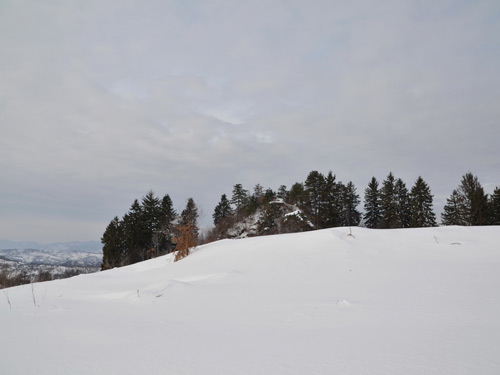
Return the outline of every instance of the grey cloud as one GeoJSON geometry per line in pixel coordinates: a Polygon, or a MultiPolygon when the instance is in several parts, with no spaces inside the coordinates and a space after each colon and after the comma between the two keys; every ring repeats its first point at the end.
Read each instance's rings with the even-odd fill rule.
{"type": "Polygon", "coordinates": [[[441,2],[423,5],[413,1],[391,1],[376,5],[361,1],[347,2],[243,1],[230,4],[217,2],[138,1],[37,2],[21,1],[8,3],[0,16],[0,173],[7,183],[0,188],[0,210],[3,223],[15,218],[0,238],[16,232],[16,222],[46,218],[52,223],[62,222],[73,237],[78,231],[69,229],[71,221],[82,230],[79,238],[59,238],[60,233],[46,234],[52,238],[36,238],[42,232],[17,229],[16,239],[50,241],[95,239],[100,234],[96,227],[125,212],[131,202],[152,189],[158,194],[170,193],[176,205],[182,206],[190,195],[204,206],[210,223],[211,211],[222,193],[230,193],[233,184],[242,183],[249,190],[258,182],[269,188],[304,180],[309,170],[332,171],[343,181],[353,180],[361,194],[372,175],[382,180],[390,170],[410,184],[421,174],[442,202],[468,169],[476,173],[485,186],[497,186],[500,156],[498,152],[499,50],[498,4],[486,1],[471,3],[441,2]]]}

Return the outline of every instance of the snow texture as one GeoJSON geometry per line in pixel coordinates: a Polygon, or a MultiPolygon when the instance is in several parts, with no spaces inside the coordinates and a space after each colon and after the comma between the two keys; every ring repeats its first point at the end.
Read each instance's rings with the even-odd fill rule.
{"type": "Polygon", "coordinates": [[[359,375],[466,374],[500,374],[500,320],[500,227],[444,227],[427,229],[373,230],[362,228],[340,228],[301,233],[220,241],[200,247],[188,257],[174,264],[170,255],[122,268],[61,280],[6,289],[0,292],[0,374],[121,374],[355,374],[359,375]]]}

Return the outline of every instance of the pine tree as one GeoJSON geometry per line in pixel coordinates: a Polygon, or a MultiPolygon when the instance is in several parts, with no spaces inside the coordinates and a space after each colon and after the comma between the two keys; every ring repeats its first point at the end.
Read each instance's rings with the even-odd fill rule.
{"type": "Polygon", "coordinates": [[[303,201],[304,193],[304,188],[303,184],[299,183],[294,183],[296,184],[293,184],[289,192],[288,197],[288,203],[295,205],[302,205],[303,201]]]}
{"type": "Polygon", "coordinates": [[[197,207],[192,198],[189,198],[185,208],[182,212],[179,221],[179,226],[189,226],[195,239],[197,239],[199,234],[198,220],[199,216],[197,207]]]}
{"type": "Polygon", "coordinates": [[[280,223],[282,215],[281,214],[280,204],[272,201],[266,204],[259,218],[257,225],[258,233],[261,235],[267,235],[280,233],[280,223]]]}
{"type": "Polygon", "coordinates": [[[265,205],[267,205],[272,202],[276,199],[276,193],[270,188],[266,189],[266,190],[262,199],[262,203],[265,205]]]}
{"type": "Polygon", "coordinates": [[[327,228],[336,227],[342,224],[341,216],[342,204],[342,184],[336,182],[336,177],[330,170],[324,181],[324,189],[322,198],[323,206],[321,210],[321,217],[322,227],[327,228]]]}
{"type": "Polygon", "coordinates": [[[379,228],[381,224],[380,198],[380,194],[378,188],[379,184],[375,177],[372,177],[371,181],[369,182],[368,186],[365,190],[365,201],[364,206],[365,212],[364,217],[365,223],[368,228],[379,228]]]}
{"type": "Polygon", "coordinates": [[[215,207],[213,215],[212,214],[214,225],[216,226],[224,219],[231,217],[233,215],[233,211],[230,203],[228,199],[227,198],[226,194],[222,194],[221,199],[217,206],[215,207]]]}
{"type": "Polygon", "coordinates": [[[490,223],[493,225],[500,225],[500,188],[496,187],[493,193],[490,198],[489,205],[490,219],[490,223]]]}
{"type": "Polygon", "coordinates": [[[198,211],[193,199],[189,197],[185,208],[182,212],[177,226],[176,227],[176,235],[174,239],[177,253],[175,259],[177,261],[189,255],[190,249],[194,247],[198,244],[198,240],[199,230],[197,221],[199,216],[198,211]]]}
{"type": "Polygon", "coordinates": [[[463,197],[459,193],[455,189],[447,200],[443,210],[442,217],[442,224],[447,226],[450,225],[467,225],[465,215],[465,211],[463,203],[463,197]]]}
{"type": "Polygon", "coordinates": [[[311,171],[309,174],[304,184],[304,191],[302,208],[310,218],[312,223],[317,230],[323,228],[322,215],[322,211],[324,207],[324,202],[323,202],[325,187],[325,179],[323,175],[317,171],[311,171]]]}
{"type": "Polygon", "coordinates": [[[153,241],[155,245],[156,252],[156,256],[168,253],[172,251],[173,245],[174,225],[177,215],[176,211],[173,207],[173,203],[169,195],[167,194],[161,199],[161,211],[158,229],[153,233],[153,241]]]}
{"type": "Polygon", "coordinates": [[[435,215],[433,211],[433,196],[427,183],[419,176],[411,190],[410,195],[411,216],[410,227],[433,227],[437,225],[435,215]]]}
{"type": "Polygon", "coordinates": [[[278,187],[277,197],[281,199],[285,202],[287,202],[289,193],[287,189],[286,185],[280,185],[279,189],[278,187]]]}
{"type": "Polygon", "coordinates": [[[103,260],[101,268],[103,270],[121,266],[122,260],[123,255],[124,257],[124,252],[123,229],[121,223],[116,216],[108,225],[102,237],[101,241],[103,245],[103,260]]]}
{"type": "Polygon", "coordinates": [[[232,198],[231,199],[231,203],[236,207],[236,211],[240,211],[245,208],[249,198],[248,191],[243,188],[241,184],[236,184],[233,188],[232,198]]]}
{"type": "Polygon", "coordinates": [[[358,226],[360,222],[361,216],[360,212],[356,209],[360,202],[359,196],[356,192],[356,188],[352,182],[349,183],[341,188],[342,194],[342,205],[341,224],[344,226],[358,226]]]}
{"type": "Polygon", "coordinates": [[[137,199],[136,199],[129,210],[124,216],[122,222],[123,222],[126,257],[125,264],[133,264],[145,260],[147,247],[151,239],[150,234],[143,219],[143,213],[142,208],[137,199]]]}
{"type": "Polygon", "coordinates": [[[476,176],[469,172],[463,176],[461,184],[458,189],[458,192],[465,198],[464,201],[466,212],[468,225],[482,225],[487,224],[487,203],[488,199],[483,189],[476,176]]]}
{"type": "Polygon", "coordinates": [[[142,219],[147,235],[148,239],[145,245],[147,253],[151,256],[154,255],[158,255],[158,244],[159,237],[157,233],[160,229],[160,225],[162,214],[162,208],[161,203],[159,198],[154,195],[153,191],[149,191],[142,199],[142,219]]]}
{"type": "Polygon", "coordinates": [[[408,228],[410,226],[411,216],[411,210],[408,190],[404,182],[398,177],[395,184],[395,195],[398,213],[399,220],[398,227],[404,228],[408,228]]]}
{"type": "Polygon", "coordinates": [[[264,193],[264,190],[262,186],[259,183],[255,185],[254,190],[254,194],[253,194],[257,200],[259,200],[263,197],[264,193]]]}
{"type": "Polygon", "coordinates": [[[468,172],[462,178],[461,183],[457,189],[453,191],[452,196],[447,200],[442,217],[442,221],[444,225],[483,225],[488,224],[488,198],[477,178],[472,173],[468,172]]]}
{"type": "Polygon", "coordinates": [[[400,223],[399,213],[398,202],[396,194],[395,179],[391,172],[383,182],[382,187],[380,191],[380,204],[381,216],[382,218],[380,228],[398,228],[401,226],[400,223]]]}
{"type": "Polygon", "coordinates": [[[143,219],[146,227],[148,231],[153,232],[157,230],[159,225],[162,213],[162,209],[160,200],[155,196],[153,191],[149,191],[142,199],[142,207],[143,219]]]}

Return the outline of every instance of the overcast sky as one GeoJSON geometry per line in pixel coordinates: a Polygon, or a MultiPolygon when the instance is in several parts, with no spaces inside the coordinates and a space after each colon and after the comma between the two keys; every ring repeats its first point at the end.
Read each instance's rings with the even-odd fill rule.
{"type": "Polygon", "coordinates": [[[390,171],[410,188],[420,174],[431,188],[438,217],[446,200],[468,170],[477,176],[488,194],[500,183],[500,1],[351,1],[237,0],[233,1],[137,0],[0,0],[0,239],[42,241],[99,240],[111,218],[125,214],[134,200],[152,190],[159,196],[169,193],[178,212],[192,196],[204,213],[203,223],[210,224],[213,210],[223,193],[231,195],[233,184],[240,183],[250,191],[256,183],[272,188],[304,181],[310,171],[333,172],[341,182],[353,181],[361,198],[372,175],[382,182],[390,171]]]}

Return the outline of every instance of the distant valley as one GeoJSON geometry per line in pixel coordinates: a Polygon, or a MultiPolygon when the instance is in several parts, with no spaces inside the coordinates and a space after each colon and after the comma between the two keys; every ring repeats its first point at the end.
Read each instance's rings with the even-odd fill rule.
{"type": "Polygon", "coordinates": [[[96,241],[80,242],[65,242],[46,244],[42,244],[34,242],[14,242],[6,240],[0,240],[0,288],[3,287],[38,281],[44,281],[56,279],[65,278],[83,273],[91,273],[99,271],[102,261],[102,247],[101,243],[96,241]]]}

